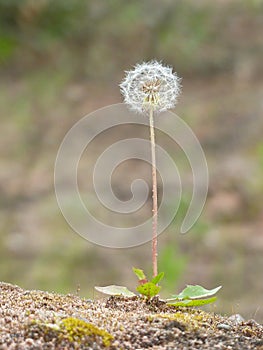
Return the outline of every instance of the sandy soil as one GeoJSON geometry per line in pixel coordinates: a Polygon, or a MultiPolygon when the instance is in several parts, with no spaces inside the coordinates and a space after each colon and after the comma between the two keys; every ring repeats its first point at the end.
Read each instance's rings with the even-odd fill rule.
{"type": "Polygon", "coordinates": [[[7,283],[0,283],[0,349],[102,349],[106,348],[113,349],[209,349],[252,349],[263,350],[263,326],[252,320],[245,321],[238,315],[227,317],[193,309],[182,309],[169,307],[164,303],[157,299],[147,302],[137,297],[128,299],[123,297],[111,297],[105,300],[94,301],[81,298],[75,295],[63,295],[35,290],[29,291],[7,283]]]}

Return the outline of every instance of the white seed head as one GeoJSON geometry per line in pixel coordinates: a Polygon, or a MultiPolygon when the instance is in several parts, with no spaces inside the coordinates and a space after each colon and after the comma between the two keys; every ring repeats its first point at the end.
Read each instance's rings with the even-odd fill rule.
{"type": "Polygon", "coordinates": [[[133,70],[127,71],[124,79],[120,85],[121,92],[124,98],[124,102],[128,104],[132,110],[140,113],[144,113],[150,110],[157,112],[162,112],[174,107],[177,101],[177,98],[180,92],[181,87],[180,83],[181,79],[173,72],[171,67],[165,66],[154,60],[155,61],[146,62],[136,65],[133,70]]]}

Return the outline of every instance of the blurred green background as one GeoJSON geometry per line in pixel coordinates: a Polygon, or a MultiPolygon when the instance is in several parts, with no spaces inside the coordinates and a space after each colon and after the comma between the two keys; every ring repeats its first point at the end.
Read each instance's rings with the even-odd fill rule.
{"type": "MultiPolygon", "coordinates": [[[[151,271],[151,243],[133,249],[117,250],[98,247],[86,241],[71,230],[60,213],[54,193],[53,178],[54,164],[59,145],[67,131],[86,114],[101,107],[122,101],[118,86],[126,70],[136,63],[155,58],[173,66],[183,80],[183,92],[175,112],[185,119],[196,134],[206,154],[210,173],[210,183],[207,203],[199,220],[187,235],[180,236],[179,228],[189,203],[189,197],[185,195],[175,220],[159,239],[159,269],[166,272],[163,294],[175,293],[186,284],[200,284],[208,288],[223,285],[217,304],[209,309],[224,313],[239,313],[248,318],[263,321],[262,294],[263,224],[263,4],[261,0],[234,1],[184,0],[138,0],[133,1],[117,0],[100,1],[92,0],[0,0],[0,103],[1,107],[0,174],[0,280],[17,284],[25,288],[43,289],[66,293],[79,293],[83,296],[98,297],[93,290],[93,285],[119,284],[134,288],[136,280],[131,271],[133,265],[151,271]]],[[[125,196],[130,190],[126,175],[136,169],[135,175],[143,173],[150,179],[150,168],[140,163],[135,169],[134,164],[125,166],[116,181],[119,192],[125,196]]],[[[182,178],[190,178],[191,170],[184,166],[183,158],[175,145],[157,135],[158,139],[178,161],[182,178]]],[[[109,133],[101,143],[109,144],[111,137],[109,133]]]]}

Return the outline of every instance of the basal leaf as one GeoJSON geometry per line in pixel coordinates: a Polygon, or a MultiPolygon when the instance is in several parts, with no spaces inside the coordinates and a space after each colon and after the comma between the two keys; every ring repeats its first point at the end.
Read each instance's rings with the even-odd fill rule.
{"type": "Polygon", "coordinates": [[[170,299],[169,300],[167,303],[167,304],[172,306],[189,307],[201,306],[203,305],[212,303],[216,301],[217,297],[213,297],[211,298],[206,299],[202,299],[190,300],[191,299],[185,300],[180,300],[182,301],[174,300],[174,301],[170,299]]]}
{"type": "Polygon", "coordinates": [[[115,295],[121,296],[132,297],[136,295],[125,287],[125,286],[110,285],[108,286],[102,287],[98,286],[94,287],[96,290],[100,292],[105,294],[114,296],[115,295]]]}
{"type": "Polygon", "coordinates": [[[146,278],[145,274],[144,274],[143,270],[139,269],[133,267],[133,272],[135,273],[139,280],[145,280],[146,278]]]}
{"type": "Polygon", "coordinates": [[[140,294],[144,295],[149,299],[154,296],[158,294],[161,288],[160,286],[156,286],[155,284],[151,282],[147,282],[147,283],[142,284],[137,287],[136,289],[140,294]]]}
{"type": "Polygon", "coordinates": [[[213,295],[217,293],[221,288],[221,286],[218,287],[210,290],[204,288],[204,287],[197,285],[187,285],[187,286],[180,294],[171,296],[174,299],[183,300],[188,299],[192,300],[196,299],[205,298],[213,295]]]}
{"type": "Polygon", "coordinates": [[[160,273],[151,280],[151,283],[156,284],[158,284],[162,279],[164,276],[164,272],[162,272],[160,273]]]}

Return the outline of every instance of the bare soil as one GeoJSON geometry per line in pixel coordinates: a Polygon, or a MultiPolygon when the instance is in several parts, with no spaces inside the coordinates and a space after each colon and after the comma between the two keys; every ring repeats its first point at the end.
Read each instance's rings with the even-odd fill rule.
{"type": "Polygon", "coordinates": [[[252,349],[263,350],[263,326],[252,320],[245,321],[238,315],[227,317],[190,308],[175,308],[167,306],[164,302],[156,298],[148,302],[138,297],[129,298],[119,297],[111,297],[105,300],[97,300],[83,299],[76,295],[62,295],[36,290],[28,291],[16,286],[5,283],[0,283],[0,349],[102,349],[106,348],[111,349],[206,349],[252,349]]]}

